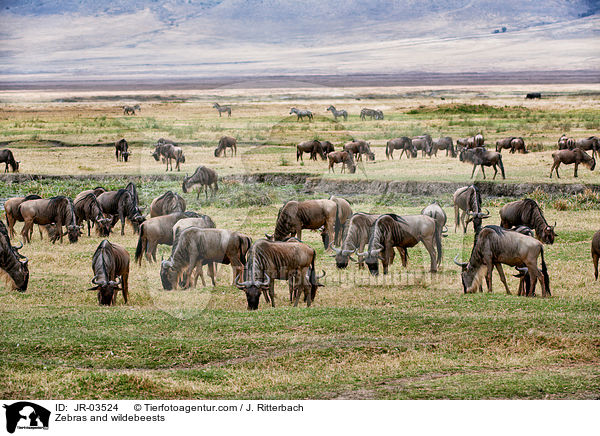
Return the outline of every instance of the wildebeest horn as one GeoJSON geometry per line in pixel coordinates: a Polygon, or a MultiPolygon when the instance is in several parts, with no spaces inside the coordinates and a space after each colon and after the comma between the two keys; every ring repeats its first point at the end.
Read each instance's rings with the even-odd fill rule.
{"type": "Polygon", "coordinates": [[[97,284],[97,276],[94,276],[91,281],[92,284],[97,284]]]}
{"type": "Polygon", "coordinates": [[[28,262],[28,258],[26,256],[22,256],[20,255],[21,260],[20,260],[22,264],[27,264],[28,262]]]}
{"type": "Polygon", "coordinates": [[[326,273],[323,269],[322,272],[323,274],[319,276],[316,276],[316,280],[318,280],[326,276],[326,273]]]}
{"type": "Polygon", "coordinates": [[[458,262],[457,259],[460,255],[461,254],[457,254],[454,259],[453,258],[455,264],[459,266],[464,267],[468,265],[468,263],[466,262],[458,262]]]}
{"type": "Polygon", "coordinates": [[[556,220],[555,223],[552,227],[553,228],[555,228],[557,224],[556,220]]]}
{"type": "Polygon", "coordinates": [[[339,249],[333,246],[333,244],[332,242],[329,246],[329,248],[330,248],[337,254],[344,253],[342,252],[346,250],[343,250],[339,249]]]}
{"type": "Polygon", "coordinates": [[[270,235],[266,233],[264,234],[267,239],[272,239],[273,237],[273,235],[270,235]]]}
{"type": "Polygon", "coordinates": [[[239,282],[239,278],[236,282],[236,286],[241,289],[242,288],[244,288],[252,284],[252,281],[249,281],[239,282]]]}
{"type": "Polygon", "coordinates": [[[488,209],[486,207],[485,211],[486,210],[485,214],[484,214],[479,215],[483,218],[486,218],[490,216],[490,213],[488,209]]]}
{"type": "Polygon", "coordinates": [[[360,252],[356,254],[359,256],[363,256],[363,257],[367,255],[368,255],[368,251],[364,251],[366,252],[360,252]]]}
{"type": "Polygon", "coordinates": [[[263,287],[265,287],[269,285],[271,279],[270,278],[268,275],[268,274],[265,273],[265,276],[267,280],[264,282],[260,282],[258,281],[256,282],[258,286],[263,287]]]}
{"type": "Polygon", "coordinates": [[[13,246],[14,251],[15,250],[18,250],[22,248],[23,247],[23,243],[21,240],[20,245],[21,246],[16,247],[18,246],[13,246]]]}

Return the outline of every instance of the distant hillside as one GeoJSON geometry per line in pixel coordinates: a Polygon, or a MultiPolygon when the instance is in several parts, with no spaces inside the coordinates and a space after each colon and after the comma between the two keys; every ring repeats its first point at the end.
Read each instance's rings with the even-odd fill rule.
{"type": "Polygon", "coordinates": [[[597,52],[600,0],[504,0],[412,0],[400,1],[378,0],[349,0],[342,2],[271,0],[117,0],[108,2],[95,0],[3,0],[0,15],[0,80],[28,77],[175,77],[221,74],[235,75],[308,73],[319,74],[413,71],[472,71],[515,70],[596,69],[600,66],[597,52]]]}

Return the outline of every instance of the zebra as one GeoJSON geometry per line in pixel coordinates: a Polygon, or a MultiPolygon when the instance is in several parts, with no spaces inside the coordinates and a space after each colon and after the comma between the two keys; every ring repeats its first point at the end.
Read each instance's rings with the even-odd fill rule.
{"type": "Polygon", "coordinates": [[[336,110],[336,108],[332,105],[330,105],[328,109],[327,107],[327,111],[331,111],[336,121],[338,117],[343,117],[345,122],[346,120],[347,122],[348,114],[346,110],[336,110]]]}
{"type": "Polygon", "coordinates": [[[137,105],[131,106],[126,105],[122,107],[124,112],[124,115],[135,115],[136,111],[141,111],[141,108],[139,104],[135,104],[137,105]]]}
{"type": "Polygon", "coordinates": [[[308,117],[309,121],[313,120],[313,115],[311,111],[307,110],[298,110],[298,109],[294,107],[295,108],[291,108],[290,113],[291,114],[295,113],[297,116],[297,121],[303,120],[303,117],[308,117]]]}
{"type": "Polygon", "coordinates": [[[220,103],[214,103],[213,106],[218,112],[220,117],[222,116],[222,112],[227,112],[229,117],[231,117],[231,106],[222,106],[218,104],[220,103]]]}

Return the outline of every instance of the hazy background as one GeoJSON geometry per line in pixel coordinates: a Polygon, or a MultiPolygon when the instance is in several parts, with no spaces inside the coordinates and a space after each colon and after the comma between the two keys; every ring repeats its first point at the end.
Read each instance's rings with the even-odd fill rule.
{"type": "Polygon", "coordinates": [[[157,79],[168,80],[196,77],[309,74],[337,74],[375,73],[390,74],[420,71],[444,73],[534,71],[600,70],[600,1],[470,0],[410,0],[406,1],[358,0],[339,1],[223,0],[202,1],[190,0],[118,0],[114,1],[82,0],[0,0],[0,81],[108,79],[157,79]]]}

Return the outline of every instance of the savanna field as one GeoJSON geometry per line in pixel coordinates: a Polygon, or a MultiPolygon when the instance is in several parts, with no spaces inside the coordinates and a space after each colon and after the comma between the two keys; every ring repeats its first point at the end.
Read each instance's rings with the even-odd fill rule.
{"type": "MultiPolygon", "coordinates": [[[[591,236],[600,228],[600,173],[580,165],[578,179],[573,179],[573,166],[560,166],[561,179],[548,177],[557,140],[563,133],[578,139],[600,134],[600,88],[596,85],[543,85],[541,100],[527,101],[522,97],[533,87],[508,86],[397,88],[216,89],[204,91],[127,92],[91,91],[0,92],[0,148],[10,148],[21,163],[18,175],[8,174],[0,181],[0,206],[10,197],[37,194],[45,198],[60,194],[75,198],[80,191],[100,186],[113,191],[134,180],[146,213],[151,200],[170,189],[185,197],[188,209],[211,216],[219,228],[242,231],[255,240],[273,231],[278,210],[285,200],[326,198],[342,189],[354,212],[414,214],[436,199],[448,215],[448,235],[443,241],[444,254],[440,272],[430,275],[428,254],[421,244],[409,250],[408,269],[396,258],[388,276],[373,277],[353,264],[339,272],[317,232],[303,231],[303,239],[317,251],[317,269],[327,272],[312,307],[289,307],[287,283],[276,284],[276,308],[269,307],[261,297],[259,311],[247,312],[244,292],[231,285],[231,267],[219,264],[217,286],[164,292],[159,277],[160,264],[133,263],[137,238],[129,224],[121,237],[119,223],[109,239],[125,246],[131,256],[129,303],[125,305],[120,294],[114,307],[100,307],[92,287],[91,258],[102,237],[83,235],[76,244],[52,244],[35,229],[33,242],[20,250],[29,258],[30,282],[25,294],[0,284],[0,394],[1,398],[334,399],[600,399],[600,284],[594,280],[590,249],[591,236]],[[455,255],[467,261],[473,244],[473,229],[455,231],[451,186],[469,186],[472,166],[438,152],[438,157],[410,159],[385,159],[387,139],[424,134],[462,138],[482,131],[491,150],[499,138],[522,135],[530,152],[526,155],[503,152],[506,180],[486,169],[487,183],[496,183],[495,196],[483,195],[483,205],[492,215],[483,224],[500,224],[498,209],[513,199],[511,185],[535,184],[528,195],[539,203],[549,224],[557,223],[555,244],[544,247],[553,297],[518,298],[513,268],[505,267],[512,294],[507,296],[495,271],[493,293],[463,294],[455,255]],[[377,160],[360,163],[355,174],[328,173],[325,160],[297,162],[295,144],[308,139],[330,140],[337,149],[352,138],[369,140],[377,160]],[[221,177],[218,194],[210,199],[182,192],[181,183],[200,164],[215,169],[221,177]],[[187,157],[181,171],[168,171],[150,155],[161,136],[179,143],[187,157]],[[214,157],[213,150],[223,134],[237,138],[237,157],[214,157]],[[129,163],[116,162],[113,143],[125,137],[133,153],[129,163]],[[288,113],[293,106],[313,110],[314,122],[299,122],[288,113]],[[385,120],[360,121],[362,107],[384,110],[385,120]],[[418,186],[409,193],[386,189],[386,182],[413,182],[418,186]],[[331,104],[350,113],[348,120],[335,122],[326,108],[331,104]],[[218,117],[213,102],[232,105],[232,117],[218,117]],[[138,115],[123,115],[122,105],[140,103],[138,115]],[[575,195],[566,192],[575,184],[588,184],[575,195]],[[435,183],[434,195],[414,193],[435,183]]],[[[162,245],[157,257],[169,257],[172,247],[162,245]]]]}

